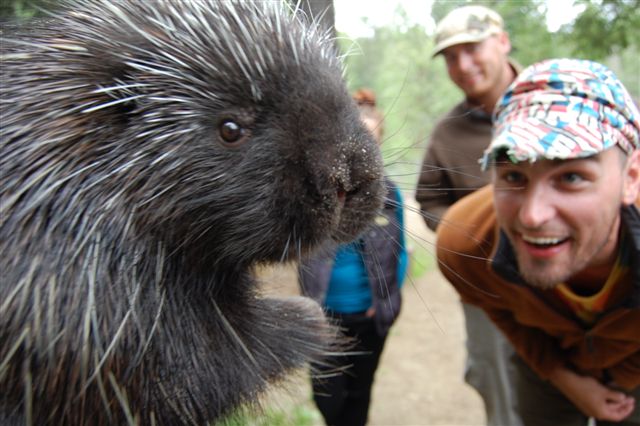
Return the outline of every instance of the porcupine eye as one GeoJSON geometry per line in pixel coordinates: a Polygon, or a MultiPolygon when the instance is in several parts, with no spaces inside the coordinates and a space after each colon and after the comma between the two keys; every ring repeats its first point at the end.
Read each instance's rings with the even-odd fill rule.
{"type": "Polygon", "coordinates": [[[247,130],[234,120],[226,119],[221,121],[218,127],[218,132],[223,144],[229,146],[237,146],[245,142],[247,138],[247,130]]]}

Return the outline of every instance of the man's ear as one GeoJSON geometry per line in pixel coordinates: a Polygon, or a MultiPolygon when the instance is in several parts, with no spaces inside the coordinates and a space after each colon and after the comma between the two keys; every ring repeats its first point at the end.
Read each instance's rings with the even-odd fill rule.
{"type": "Polygon", "coordinates": [[[509,54],[511,51],[511,44],[509,36],[507,32],[503,32],[498,34],[498,39],[502,47],[505,54],[509,54]]]}
{"type": "Polygon", "coordinates": [[[624,176],[623,189],[623,197],[622,201],[624,205],[630,205],[635,203],[640,194],[640,150],[636,149],[629,156],[627,160],[624,176]]]}

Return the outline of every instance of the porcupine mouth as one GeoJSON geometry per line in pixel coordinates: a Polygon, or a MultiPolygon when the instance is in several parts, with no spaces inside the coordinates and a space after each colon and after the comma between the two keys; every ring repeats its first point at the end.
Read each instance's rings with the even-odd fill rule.
{"type": "Polygon", "coordinates": [[[343,189],[339,189],[337,190],[337,194],[338,206],[341,211],[343,209],[346,202],[346,200],[347,192],[343,189]]]}
{"type": "Polygon", "coordinates": [[[340,187],[336,192],[336,200],[337,204],[336,211],[337,216],[336,229],[332,236],[333,240],[340,243],[349,242],[365,229],[373,219],[377,210],[377,206],[368,199],[369,190],[365,188],[358,188],[348,191],[340,187]]]}

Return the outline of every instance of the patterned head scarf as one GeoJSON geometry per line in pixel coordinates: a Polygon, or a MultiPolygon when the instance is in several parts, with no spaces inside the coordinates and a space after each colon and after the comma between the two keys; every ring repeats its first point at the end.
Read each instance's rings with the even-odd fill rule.
{"type": "Polygon", "coordinates": [[[624,86],[608,68],[598,63],[586,60],[564,59],[552,59],[535,64],[523,70],[498,102],[494,111],[493,128],[493,139],[481,160],[482,168],[487,169],[497,156],[506,153],[511,162],[534,161],[541,159],[557,159],[562,160],[592,156],[618,144],[627,154],[640,147],[640,112],[624,86]]]}

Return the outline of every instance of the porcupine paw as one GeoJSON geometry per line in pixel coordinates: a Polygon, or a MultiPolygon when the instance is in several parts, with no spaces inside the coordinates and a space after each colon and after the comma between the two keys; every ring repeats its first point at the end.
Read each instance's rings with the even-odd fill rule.
{"type": "Polygon", "coordinates": [[[328,320],[321,306],[310,298],[297,296],[279,298],[271,297],[263,299],[271,313],[274,322],[270,324],[266,323],[265,326],[269,327],[279,334],[280,339],[276,341],[280,347],[276,348],[276,352],[282,353],[285,358],[292,360],[291,368],[303,367],[307,362],[313,362],[322,359],[328,352],[336,349],[340,342],[340,334],[338,328],[328,320]]]}

